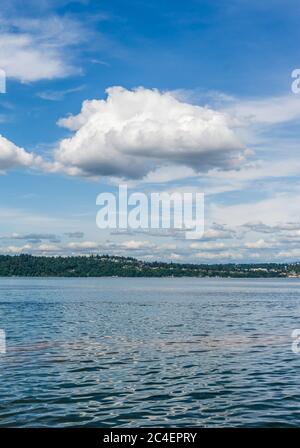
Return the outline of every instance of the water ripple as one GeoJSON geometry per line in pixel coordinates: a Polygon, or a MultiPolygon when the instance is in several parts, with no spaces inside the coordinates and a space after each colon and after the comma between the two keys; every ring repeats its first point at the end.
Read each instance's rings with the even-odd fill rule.
{"type": "Polygon", "coordinates": [[[109,427],[146,427],[283,426],[299,426],[300,421],[298,376],[299,358],[291,352],[291,331],[299,326],[300,281],[290,280],[149,279],[0,279],[0,326],[7,332],[7,354],[0,356],[0,426],[37,427],[66,427],[70,426],[109,427]]]}

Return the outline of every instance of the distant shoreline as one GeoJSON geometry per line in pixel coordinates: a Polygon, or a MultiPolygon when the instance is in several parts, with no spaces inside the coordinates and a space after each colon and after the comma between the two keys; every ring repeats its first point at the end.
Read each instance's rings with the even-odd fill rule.
{"type": "Polygon", "coordinates": [[[220,280],[245,280],[249,279],[250,280],[266,279],[272,280],[276,279],[283,280],[296,280],[300,279],[300,276],[295,277],[293,276],[264,276],[223,276],[176,276],[140,276],[40,276],[8,275],[0,275],[0,279],[64,279],[115,279],[151,279],[155,280],[160,279],[196,279],[200,280],[202,279],[207,280],[211,279],[220,280]]]}
{"type": "Polygon", "coordinates": [[[26,254],[12,256],[8,255],[0,255],[0,277],[5,278],[23,277],[30,278],[101,278],[105,277],[128,278],[248,278],[300,278],[300,263],[259,263],[255,264],[249,263],[238,264],[234,263],[222,264],[199,264],[155,262],[148,262],[134,258],[103,255],[57,257],[35,256],[26,254]]]}

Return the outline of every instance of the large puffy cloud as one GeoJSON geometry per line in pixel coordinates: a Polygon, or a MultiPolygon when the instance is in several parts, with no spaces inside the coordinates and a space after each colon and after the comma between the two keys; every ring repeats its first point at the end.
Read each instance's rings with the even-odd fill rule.
{"type": "Polygon", "coordinates": [[[4,137],[0,135],[0,172],[4,172],[9,169],[17,167],[27,167],[31,166],[35,164],[37,160],[32,154],[27,152],[22,148],[17,147],[16,145],[8,140],[4,137]]]}
{"type": "Polygon", "coordinates": [[[236,135],[227,115],[210,109],[182,102],[170,93],[142,88],[129,90],[119,87],[107,88],[107,100],[93,100],[84,102],[80,114],[59,120],[60,125],[74,132],[71,137],[62,140],[55,154],[56,169],[64,171],[71,175],[79,175],[91,177],[104,176],[113,176],[129,178],[141,178],[161,165],[178,164],[191,167],[197,172],[204,172],[216,167],[225,169],[237,167],[243,159],[243,146],[236,135]]]}

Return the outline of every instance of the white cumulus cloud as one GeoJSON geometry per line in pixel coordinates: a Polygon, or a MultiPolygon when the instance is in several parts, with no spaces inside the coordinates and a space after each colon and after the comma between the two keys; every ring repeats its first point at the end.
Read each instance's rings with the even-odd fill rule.
{"type": "Polygon", "coordinates": [[[0,172],[5,172],[6,170],[18,167],[29,167],[36,163],[37,159],[34,155],[25,151],[24,149],[17,146],[13,143],[4,137],[0,135],[0,172]]]}
{"type": "Polygon", "coordinates": [[[227,115],[211,109],[190,104],[180,101],[169,92],[140,88],[130,90],[120,87],[107,88],[107,99],[84,101],[80,114],[59,120],[59,125],[73,132],[72,136],[61,141],[55,153],[55,169],[64,171],[71,175],[78,175],[90,177],[109,176],[137,179],[162,166],[172,164],[190,167],[196,172],[205,172],[212,168],[228,169],[239,166],[244,157],[243,153],[245,149],[236,134],[227,115]]]}

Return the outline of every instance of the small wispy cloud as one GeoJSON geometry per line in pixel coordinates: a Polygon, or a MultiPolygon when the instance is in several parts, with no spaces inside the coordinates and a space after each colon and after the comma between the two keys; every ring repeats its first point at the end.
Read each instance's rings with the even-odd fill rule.
{"type": "Polygon", "coordinates": [[[0,66],[6,73],[8,78],[12,78],[25,83],[49,79],[64,78],[74,74],[79,74],[81,70],[76,61],[76,47],[87,39],[89,33],[83,25],[74,19],[68,17],[53,15],[47,17],[37,18],[25,17],[18,18],[2,15],[0,18],[0,66]],[[69,51],[72,46],[73,51],[69,51]]]}
{"type": "Polygon", "coordinates": [[[70,94],[79,92],[85,89],[86,85],[80,85],[80,86],[63,90],[48,90],[37,93],[37,96],[41,98],[42,99],[50,101],[59,101],[63,100],[65,96],[70,95],[70,94]]]}

